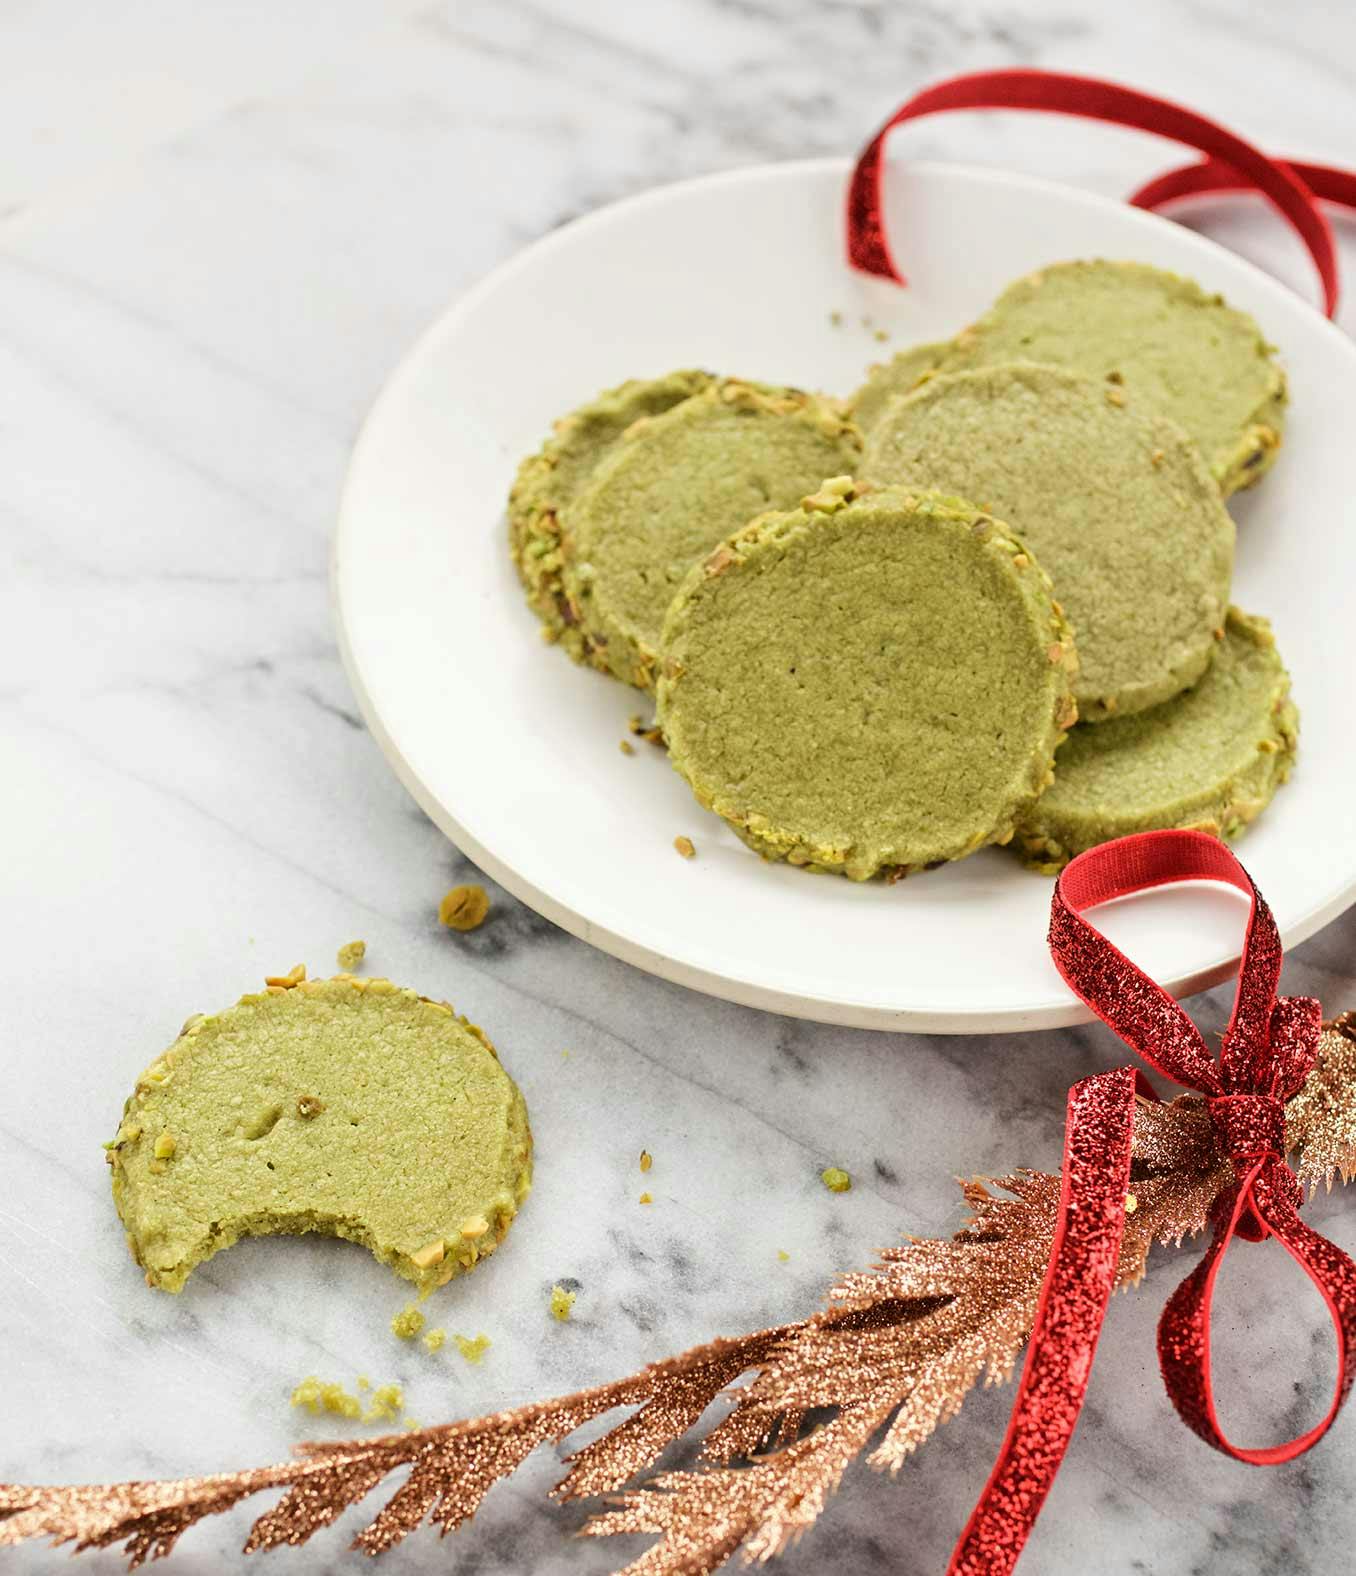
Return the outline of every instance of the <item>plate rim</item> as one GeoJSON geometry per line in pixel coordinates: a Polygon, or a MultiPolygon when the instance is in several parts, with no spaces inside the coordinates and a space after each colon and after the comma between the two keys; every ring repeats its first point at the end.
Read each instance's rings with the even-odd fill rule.
{"type": "MultiPolygon", "coordinates": [[[[793,992],[674,958],[603,925],[550,894],[502,860],[433,794],[398,747],[365,683],[350,640],[343,588],[345,543],[355,511],[356,480],[387,407],[461,317],[473,311],[482,296],[586,228],[694,189],[770,178],[787,179],[839,171],[845,179],[853,161],[845,156],[826,156],[742,166],[654,186],[580,214],[516,251],[447,302],[397,359],[370,402],[349,453],[340,492],[329,562],[329,597],[339,656],[364,722],[399,782],[443,834],[511,895],[579,939],[660,978],[742,1006],[833,1025],[899,1033],[958,1034],[1028,1033],[1094,1022],[1094,1015],[1077,999],[1037,1006],[997,1006],[968,1011],[942,1006],[890,1007],[852,1002],[806,990],[793,992]]],[[[1163,216],[1097,192],[1044,177],[964,162],[931,159],[894,162],[945,178],[1051,193],[1155,227],[1166,225],[1205,254],[1220,253],[1255,276],[1265,291],[1306,310],[1356,362],[1356,344],[1316,306],[1247,258],[1163,216]]],[[[1298,946],[1356,902],[1355,871],[1281,932],[1285,947],[1298,946]]],[[[1184,999],[1231,977],[1241,956],[1242,933],[1237,947],[1197,968],[1159,982],[1175,997],[1184,999]]]]}

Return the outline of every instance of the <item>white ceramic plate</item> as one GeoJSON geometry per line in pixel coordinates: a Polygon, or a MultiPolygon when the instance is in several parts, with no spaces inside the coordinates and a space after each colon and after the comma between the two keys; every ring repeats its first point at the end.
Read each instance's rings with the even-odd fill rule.
{"type": "MultiPolygon", "coordinates": [[[[1013,277],[1049,261],[1096,255],[1144,260],[1190,274],[1253,313],[1283,351],[1295,394],[1284,453],[1273,475],[1234,505],[1240,528],[1235,600],[1273,619],[1304,717],[1300,769],[1239,849],[1292,944],[1311,933],[1356,897],[1356,799],[1349,774],[1356,651],[1349,614],[1356,569],[1350,478],[1356,349],[1312,308],[1246,262],[1173,223],[1069,188],[992,172],[940,165],[894,166],[888,177],[888,219],[909,289],[856,275],[844,262],[841,217],[847,162],[818,161],[755,169],[658,190],[564,227],[511,260],[448,310],[394,373],[370,414],[351,461],[337,537],[334,582],[344,659],[368,724],[403,782],[449,837],[514,894],[575,934],[638,966],[704,991],[789,1014],[884,1029],[982,1033],[1066,1024],[1086,1018],[1050,965],[1044,943],[1051,884],[995,850],[890,887],[811,875],[762,862],[698,806],[657,749],[622,755],[627,715],[648,709],[642,696],[572,663],[540,640],[505,551],[504,499],[518,458],[538,446],[552,419],[616,381],[690,365],[847,393],[885,352],[959,330],[1013,277]],[[700,855],[684,862],[672,848],[676,833],[691,835],[700,855]]],[[[1243,918],[1236,898],[1210,889],[1183,889],[1116,905],[1105,928],[1180,995],[1222,979],[1236,956],[1243,918]]]]}

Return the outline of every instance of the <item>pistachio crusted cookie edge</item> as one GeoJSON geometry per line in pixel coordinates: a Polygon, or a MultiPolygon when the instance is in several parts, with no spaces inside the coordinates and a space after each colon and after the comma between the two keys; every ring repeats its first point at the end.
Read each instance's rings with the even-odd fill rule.
{"type": "MultiPolygon", "coordinates": [[[[1266,714],[1267,724],[1257,741],[1256,757],[1226,779],[1211,793],[1202,793],[1193,807],[1176,818],[1155,818],[1132,830],[1180,829],[1201,831],[1230,842],[1257,819],[1288,780],[1297,759],[1300,715],[1292,694],[1290,674],[1279,664],[1266,714]]],[[[1011,847],[1022,863],[1039,874],[1057,875],[1071,859],[1096,843],[1064,839],[1039,824],[1039,803],[1025,823],[1019,826],[1011,847]]],[[[1274,648],[1275,640],[1268,619],[1230,607],[1227,618],[1227,627],[1245,634],[1260,646],[1274,648]]]]}
{"type": "MultiPolygon", "coordinates": [[[[419,1004],[440,1018],[449,1018],[499,1062],[498,1052],[484,1030],[449,1005],[381,977],[359,978],[344,973],[310,981],[300,965],[286,976],[270,977],[262,991],[245,993],[237,1002],[215,1014],[196,1014],[188,1018],[175,1041],[142,1072],[125,1104],[116,1135],[103,1147],[111,1173],[112,1193],[132,1258],[144,1271],[147,1285],[173,1293],[180,1292],[194,1268],[245,1237],[315,1233],[354,1241],[419,1289],[422,1297],[495,1252],[532,1188],[533,1140],[523,1096],[515,1081],[506,1073],[512,1092],[508,1116],[516,1170],[511,1208],[499,1208],[493,1221],[480,1217],[463,1221],[460,1233],[432,1241],[409,1254],[378,1244],[361,1221],[262,1211],[212,1223],[195,1251],[168,1270],[146,1266],[138,1241],[127,1224],[125,1208],[128,1186],[127,1159],[145,1137],[154,1144],[152,1165],[173,1161],[177,1144],[165,1131],[151,1139],[143,1118],[149,1098],[171,1081],[178,1064],[194,1051],[194,1041],[226,1015],[259,1005],[270,997],[293,991],[322,998],[348,992],[360,995],[396,997],[419,1004]]],[[[318,1101],[310,1111],[305,1097],[298,1101],[298,1117],[306,1118],[320,1112],[318,1101]]]]}
{"type": "Polygon", "coordinates": [[[507,511],[509,552],[531,608],[541,622],[543,638],[560,646],[577,662],[608,671],[606,663],[590,633],[581,626],[580,608],[566,585],[565,568],[570,546],[566,511],[569,501],[553,483],[558,468],[592,434],[601,438],[604,454],[633,426],[705,390],[716,381],[713,374],[699,369],[683,369],[653,380],[630,379],[603,391],[593,400],[557,420],[543,446],[520,463],[509,491],[507,511]]]}
{"type": "MultiPolygon", "coordinates": [[[[741,412],[781,416],[803,421],[828,439],[846,439],[860,456],[863,438],[841,398],[788,386],[769,385],[734,377],[720,377],[682,403],[685,408],[704,402],[713,405],[720,404],[741,412]]],[[[639,637],[623,636],[607,627],[607,621],[593,605],[593,568],[581,561],[574,542],[569,542],[563,560],[563,579],[567,594],[578,611],[585,640],[591,645],[595,665],[631,687],[654,694],[661,653],[639,637]]],[[[676,406],[631,424],[591,477],[590,485],[602,479],[605,467],[619,463],[627,445],[641,436],[652,421],[676,412],[676,406]]]]}
{"type": "Polygon", "coordinates": [[[1021,578],[1027,602],[1048,615],[1048,656],[1052,672],[1060,681],[1054,686],[1047,737],[1032,753],[1023,789],[993,827],[953,853],[925,865],[887,864],[868,868],[853,860],[851,848],[812,843],[773,827],[758,813],[737,811],[686,772],[675,757],[670,736],[670,759],[703,807],[719,815],[749,847],[769,861],[783,861],[815,873],[837,873],[854,880],[880,879],[892,884],[918,871],[963,857],[985,846],[1010,842],[1022,817],[1053,780],[1055,753],[1078,717],[1071,682],[1079,667],[1073,631],[1053,593],[1051,580],[1019,537],[1005,525],[961,499],[922,490],[883,486],[845,476],[828,479],[795,510],[762,514],[726,540],[691,571],[674,598],[666,622],[657,696],[662,724],[686,673],[680,657],[671,654],[686,607],[702,594],[711,581],[744,564],[752,555],[813,530],[816,516],[833,515],[868,497],[897,499],[900,508],[970,525],[980,543],[1004,554],[1021,578]]]}

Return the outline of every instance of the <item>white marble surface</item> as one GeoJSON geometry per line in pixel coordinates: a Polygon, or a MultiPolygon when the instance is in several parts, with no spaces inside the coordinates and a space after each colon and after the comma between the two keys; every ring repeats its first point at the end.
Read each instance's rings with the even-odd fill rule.
{"type": "MultiPolygon", "coordinates": [[[[277,1457],[306,1431],[285,1400],[300,1375],[399,1377],[421,1421],[460,1415],[615,1375],[699,1339],[804,1313],[830,1277],[906,1231],[941,1233],[959,1220],[953,1173],[1057,1163],[1063,1091],[1073,1078],[1121,1059],[1102,1029],[994,1041],[881,1037],[782,1020],[686,994],[593,952],[497,893],[491,922],[463,939],[438,929],[435,902],[469,868],[406,799],[356,718],[335,651],[326,593],[326,550],[347,447],[385,372],[430,316],[488,268],[568,216],[662,180],[769,159],[850,150],[912,86],[949,71],[1020,62],[1106,72],[1190,101],[1282,151],[1341,161],[1356,145],[1356,12],[1335,0],[1267,10],[1214,3],[764,3],[760,0],[469,0],[217,5],[54,2],[0,5],[0,682],[5,1100],[0,1105],[0,1321],[6,1402],[0,1477],[62,1480],[205,1470],[277,1457]],[[316,1241],[245,1243],[198,1273],[180,1299],[149,1293],[126,1256],[100,1151],[134,1075],[190,1012],[229,1001],[264,973],[304,959],[318,971],[352,935],[367,937],[371,967],[453,1000],[490,1028],[530,1101],[540,1151],[537,1190],[502,1255],[439,1301],[438,1320],[495,1341],[482,1368],[400,1347],[385,1330],[401,1289],[358,1249],[316,1241]],[[550,1284],[571,1276],[581,1289],[570,1325],[546,1320],[550,1284]],[[851,1195],[830,1197],[815,1178],[832,1161],[857,1176],[851,1195]],[[653,1209],[638,1206],[640,1147],[654,1151],[653,1209]]],[[[1259,1473],[1216,1457],[1172,1420],[1154,1370],[1152,1324],[1189,1253],[1162,1255],[1144,1291],[1112,1308],[1084,1421],[1023,1568],[1034,1576],[1319,1573],[1345,1568],[1356,1531],[1356,1419],[1295,1466],[1259,1473]]],[[[983,1392],[894,1482],[859,1469],[814,1536],[781,1562],[787,1573],[938,1572],[998,1444],[1011,1392],[983,1392]]],[[[1232,1421],[1311,1415],[1327,1382],[1327,1331],[1311,1294],[1285,1314],[1292,1277],[1260,1248],[1231,1263],[1218,1343],[1238,1369],[1232,1421]]],[[[384,1560],[388,1571],[605,1572],[644,1546],[571,1540],[582,1513],[549,1509],[549,1455],[494,1494],[451,1546],[423,1534],[384,1560]]],[[[1057,120],[945,117],[911,129],[896,150],[1004,164],[1122,193],[1173,154],[1141,138],[1057,120]]],[[[1333,925],[1290,960],[1287,986],[1356,1005],[1356,915],[1333,925]]],[[[1302,261],[1259,211],[1231,206],[1198,219],[1307,289],[1302,261]]],[[[232,1568],[246,1521],[239,1513],[189,1533],[174,1561],[184,1573],[232,1568]]],[[[270,1561],[279,1571],[364,1569],[335,1531],[270,1561]]],[[[1338,1194],[1310,1215],[1356,1250],[1356,1216],[1338,1194]]],[[[26,1550],[0,1558],[0,1570],[53,1571],[65,1557],[26,1550]]],[[[121,1569],[113,1553],[83,1558],[88,1571],[121,1569]]]]}

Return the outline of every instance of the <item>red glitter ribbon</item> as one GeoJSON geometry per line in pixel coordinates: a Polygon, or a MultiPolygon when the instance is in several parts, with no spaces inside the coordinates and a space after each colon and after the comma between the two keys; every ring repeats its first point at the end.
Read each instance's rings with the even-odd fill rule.
{"type": "MultiPolygon", "coordinates": [[[[1233,186],[1243,183],[1263,194],[1294,228],[1308,250],[1321,280],[1326,313],[1335,316],[1339,294],[1337,258],[1330,227],[1302,173],[1303,167],[1277,161],[1217,123],[1178,104],[1101,79],[1034,69],[975,72],[947,79],[916,92],[885,122],[859,157],[850,180],[847,203],[847,250],[850,263],[863,271],[905,283],[891,252],[883,221],[882,180],[885,141],[891,129],[907,121],[942,111],[1012,109],[1060,113],[1139,129],[1189,146],[1208,156],[1205,163],[1164,177],[1174,196],[1221,187],[1225,170],[1233,186]]],[[[1356,177],[1333,170],[1329,190],[1344,192],[1333,200],[1344,201],[1356,185],[1356,177]]],[[[1146,208],[1169,199],[1165,192],[1146,202],[1143,190],[1133,199],[1146,208]]]]}
{"type": "MultiPolygon", "coordinates": [[[[1057,966],[1072,990],[1154,1070],[1206,1096],[1209,1115],[1234,1164],[1236,1180],[1212,1206],[1213,1240],[1202,1261],[1168,1301],[1159,1325],[1158,1351],[1167,1391],[1182,1419],[1214,1448],[1252,1465],[1290,1461],[1316,1443],[1335,1420],[1356,1375],[1356,1263],[1300,1220],[1301,1190],[1284,1157],[1284,1102],[1299,1089],[1313,1064],[1321,1025],[1320,1004],[1310,997],[1277,998],[1283,950],[1271,912],[1242,866],[1222,843],[1198,831],[1158,831],[1120,839],[1082,854],[1065,868],[1054,893],[1049,942],[1057,966]],[[1239,1448],[1224,1436],[1216,1414],[1211,1382],[1210,1315],[1215,1278],[1233,1237],[1256,1241],[1272,1235],[1286,1248],[1324,1297],[1337,1335],[1338,1380],[1329,1412],[1316,1426],[1289,1441],[1266,1448],[1239,1448]],[[1251,906],[1231,1020],[1217,1062],[1184,1009],[1083,918],[1085,910],[1131,893],[1192,879],[1227,882],[1249,897],[1251,906]]],[[[1135,1094],[1156,1098],[1144,1075],[1129,1067],[1083,1080],[1070,1090],[1060,1215],[1014,1412],[996,1466],[952,1557],[951,1576],[999,1576],[1013,1570],[1062,1460],[1080,1411],[1107,1302],[1114,1287],[1129,1184],[1135,1094]]]]}

